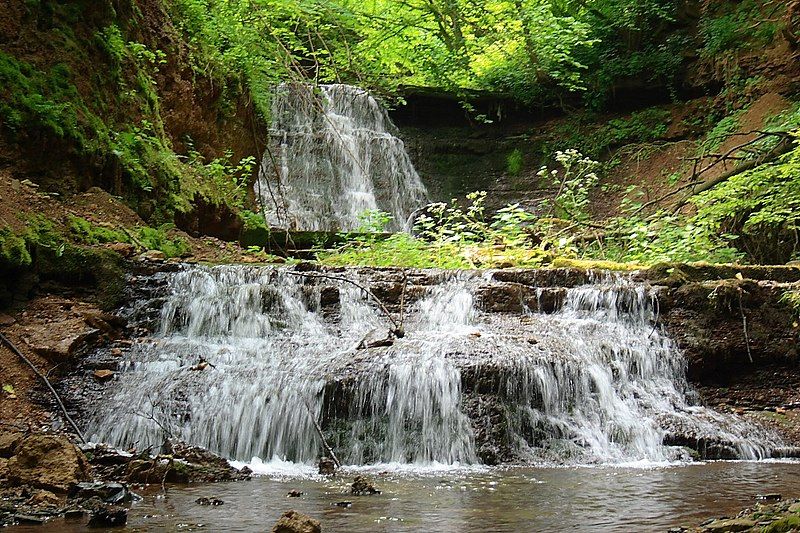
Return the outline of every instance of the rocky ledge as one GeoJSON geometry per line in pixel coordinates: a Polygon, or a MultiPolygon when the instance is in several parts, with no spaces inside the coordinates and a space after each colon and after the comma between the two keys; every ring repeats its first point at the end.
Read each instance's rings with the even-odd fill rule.
{"type": "Polygon", "coordinates": [[[740,532],[779,533],[794,531],[800,531],[800,499],[782,501],[780,494],[767,494],[758,497],[758,502],[753,506],[743,510],[734,517],[724,517],[708,519],[699,526],[691,527],[677,527],[670,529],[670,533],[717,533],[740,532]]]}

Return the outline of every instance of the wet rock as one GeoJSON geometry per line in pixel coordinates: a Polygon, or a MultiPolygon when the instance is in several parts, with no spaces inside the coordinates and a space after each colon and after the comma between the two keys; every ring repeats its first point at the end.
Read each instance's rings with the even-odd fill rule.
{"type": "Polygon", "coordinates": [[[309,516],[294,510],[291,510],[284,513],[272,529],[272,533],[321,533],[321,525],[319,521],[309,516]]]}
{"type": "Polygon", "coordinates": [[[143,261],[162,262],[166,260],[166,254],[158,250],[150,250],[143,253],[138,258],[143,261]]]}
{"type": "Polygon", "coordinates": [[[87,500],[96,496],[105,503],[116,504],[137,500],[138,498],[135,494],[131,492],[125,484],[112,482],[85,482],[77,484],[70,488],[68,495],[69,500],[87,500]]]}
{"type": "Polygon", "coordinates": [[[114,377],[114,372],[110,370],[106,369],[99,370],[95,370],[93,373],[93,377],[97,380],[101,382],[106,382],[112,380],[114,377]]]}
{"type": "Polygon", "coordinates": [[[14,514],[14,520],[17,524],[24,525],[39,525],[44,524],[46,518],[27,514],[14,514]]]}
{"type": "Polygon", "coordinates": [[[231,466],[228,461],[202,448],[188,445],[179,441],[171,440],[166,443],[162,450],[163,454],[149,458],[145,456],[131,457],[125,465],[121,477],[130,483],[159,483],[163,482],[178,483],[211,482],[241,480],[251,479],[249,472],[241,471],[231,466]]]}
{"type": "Polygon", "coordinates": [[[318,464],[318,471],[320,475],[334,475],[336,468],[336,463],[331,459],[326,457],[322,457],[318,464]]]}
{"type": "Polygon", "coordinates": [[[357,495],[367,495],[380,494],[382,491],[377,490],[371,482],[366,478],[362,476],[357,476],[351,486],[350,494],[357,495]]]}
{"type": "Polygon", "coordinates": [[[352,506],[352,502],[350,501],[341,501],[336,503],[332,505],[334,505],[338,507],[346,508],[350,508],[352,506]]]}
{"type": "Polygon", "coordinates": [[[757,501],[766,502],[777,502],[782,499],[782,495],[777,493],[768,493],[766,494],[757,495],[756,498],[757,501]]]}
{"type": "Polygon", "coordinates": [[[107,245],[107,248],[119,254],[123,257],[128,258],[132,257],[136,253],[136,249],[133,244],[125,243],[112,243],[107,245]]]}
{"type": "Polygon", "coordinates": [[[477,454],[481,461],[484,465],[493,466],[500,464],[500,454],[498,448],[489,444],[485,444],[478,450],[477,454]]]}
{"type": "Polygon", "coordinates": [[[63,513],[64,518],[67,519],[72,520],[81,518],[85,515],[86,511],[80,508],[73,508],[69,509],[66,509],[63,513]]]}
{"type": "Polygon", "coordinates": [[[197,499],[196,498],[195,503],[202,506],[216,506],[223,505],[224,501],[220,499],[216,498],[201,497],[197,499]]]}
{"type": "Polygon", "coordinates": [[[63,499],[57,496],[51,492],[46,490],[40,490],[33,494],[33,495],[27,503],[33,506],[52,506],[54,507],[59,506],[63,503],[63,499]]]}
{"type": "Polygon", "coordinates": [[[18,484],[27,484],[34,487],[46,489],[58,493],[63,493],[73,484],[90,479],[90,467],[82,452],[64,436],[39,434],[25,437],[16,448],[16,453],[8,462],[8,475],[10,480],[18,484]]]}
{"type": "Polygon", "coordinates": [[[745,518],[736,518],[734,519],[721,519],[715,520],[704,526],[703,531],[711,533],[729,533],[747,531],[757,525],[756,521],[745,518]]]}
{"type": "Polygon", "coordinates": [[[9,458],[14,455],[16,449],[19,444],[24,438],[24,434],[20,432],[15,432],[6,432],[0,433],[0,458],[9,458]]]}
{"type": "Polygon", "coordinates": [[[54,324],[42,325],[25,338],[27,344],[40,355],[50,360],[58,362],[67,360],[83,347],[97,339],[100,333],[99,329],[88,326],[83,318],[70,318],[59,321],[54,324]]]}
{"type": "Polygon", "coordinates": [[[292,490],[291,490],[287,493],[287,497],[299,497],[304,493],[298,490],[294,489],[292,490]]]}
{"type": "Polygon", "coordinates": [[[239,470],[240,474],[241,474],[248,477],[252,475],[253,471],[247,466],[245,466],[239,470]]]}
{"type": "Polygon", "coordinates": [[[112,506],[102,506],[95,509],[92,513],[90,520],[87,525],[89,527],[118,527],[127,524],[128,510],[122,507],[112,506]]]}

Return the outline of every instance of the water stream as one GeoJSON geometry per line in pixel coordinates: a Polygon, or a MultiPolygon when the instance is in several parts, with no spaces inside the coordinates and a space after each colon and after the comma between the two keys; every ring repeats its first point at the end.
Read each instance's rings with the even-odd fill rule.
{"type": "MultiPolygon", "coordinates": [[[[382,495],[354,497],[346,493],[353,475],[330,479],[261,477],[249,482],[206,484],[170,488],[164,495],[158,486],[142,493],[143,501],[132,504],[127,527],[141,532],[199,531],[263,532],[271,527],[285,510],[296,509],[321,521],[323,533],[426,532],[490,532],[504,533],[570,531],[615,532],[665,532],[676,525],[696,526],[710,517],[733,516],[743,507],[753,505],[757,494],[782,493],[785,497],[800,494],[800,465],[789,463],[720,462],[679,467],[637,469],[609,467],[483,469],[471,472],[454,472],[423,476],[372,473],[374,482],[383,491],[382,495]],[[216,507],[196,505],[195,500],[201,497],[218,497],[226,503],[216,507]],[[300,498],[286,498],[290,489],[304,492],[300,498]],[[351,501],[351,507],[336,506],[341,501],[351,501]]],[[[85,520],[56,520],[45,525],[10,527],[13,532],[72,532],[97,531],[85,527],[85,520]]]]}
{"type": "Polygon", "coordinates": [[[402,230],[412,212],[426,203],[426,190],[413,166],[397,133],[386,112],[368,92],[356,87],[339,84],[314,86],[299,84],[282,84],[276,88],[272,105],[271,144],[263,158],[257,188],[271,226],[294,230],[334,231],[356,229],[360,224],[359,217],[367,210],[379,210],[389,213],[393,218],[387,229],[402,230]]]}
{"type": "MultiPolygon", "coordinates": [[[[650,287],[607,273],[583,285],[556,288],[562,296],[559,305],[546,314],[534,300],[521,314],[491,312],[485,304],[485,295],[501,287],[490,273],[442,273],[409,286],[404,313],[405,336],[389,346],[358,349],[363,340],[385,336],[389,324],[376,304],[357,286],[336,280],[298,276],[295,270],[248,266],[188,267],[168,275],[164,291],[143,307],[161,308],[156,333],[135,343],[118,380],[106,389],[104,399],[91,418],[87,435],[121,446],[159,445],[167,433],[237,461],[311,466],[322,452],[314,421],[319,421],[341,460],[350,465],[381,464],[388,467],[479,464],[492,459],[536,464],[655,463],[688,459],[686,444],[711,457],[767,458],[782,443],[772,434],[732,415],[724,415],[694,404],[682,354],[654,322],[657,302],[650,287]],[[202,371],[191,370],[202,359],[214,365],[202,371]]],[[[397,296],[398,276],[371,279],[365,272],[349,271],[338,274],[397,296]]],[[[535,290],[542,298],[553,286],[535,290]]]]}

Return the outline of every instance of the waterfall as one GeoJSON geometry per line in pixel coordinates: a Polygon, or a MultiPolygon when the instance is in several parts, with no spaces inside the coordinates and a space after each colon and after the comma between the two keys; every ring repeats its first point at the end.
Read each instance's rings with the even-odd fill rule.
{"type": "Polygon", "coordinates": [[[257,186],[270,226],[294,230],[333,231],[357,229],[360,217],[366,210],[380,210],[391,214],[390,230],[402,230],[412,212],[426,203],[426,191],[407,154],[386,112],[369,93],[359,88],[340,84],[315,86],[300,84],[283,84],[277,87],[273,98],[270,134],[270,149],[264,154],[257,186]]]}
{"type": "MultiPolygon", "coordinates": [[[[547,315],[534,303],[522,314],[489,312],[479,303],[479,292],[499,285],[491,276],[465,272],[439,275],[434,281],[410,286],[404,314],[405,335],[389,346],[358,349],[363,340],[387,332],[387,320],[367,294],[353,284],[302,276],[290,269],[247,266],[189,266],[168,275],[166,294],[153,296],[153,306],[160,306],[159,331],[135,344],[116,381],[107,388],[86,432],[94,438],[122,446],[159,444],[167,433],[234,459],[247,461],[254,457],[311,463],[322,450],[314,422],[319,421],[340,459],[349,464],[396,463],[473,464],[479,462],[488,441],[509,448],[518,461],[576,463],[674,460],[685,452],[669,443],[702,442],[726,451],[721,456],[756,458],[768,456],[777,438],[733,415],[726,415],[692,404],[685,359],[671,340],[654,324],[656,301],[648,286],[608,273],[585,285],[566,288],[560,307],[547,315]],[[191,369],[202,359],[214,365],[201,371],[191,369]]],[[[363,276],[358,283],[391,292],[392,284],[370,271],[345,271],[344,276],[363,276]]]]}

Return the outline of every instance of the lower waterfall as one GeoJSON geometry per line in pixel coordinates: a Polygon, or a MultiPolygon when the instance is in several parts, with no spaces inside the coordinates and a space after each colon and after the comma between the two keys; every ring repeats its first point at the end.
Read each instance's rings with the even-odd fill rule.
{"type": "Polygon", "coordinates": [[[426,274],[429,279],[398,282],[396,272],[345,271],[337,273],[386,296],[396,321],[402,313],[405,335],[391,342],[368,342],[386,336],[388,321],[372,298],[357,285],[293,269],[249,266],[188,266],[167,275],[165,286],[136,309],[159,309],[156,331],[135,343],[116,381],[108,387],[89,423],[88,436],[124,447],[158,445],[169,435],[207,448],[233,460],[248,461],[254,457],[312,464],[323,452],[315,420],[343,463],[354,465],[383,463],[466,464],[500,461],[569,464],[673,461],[687,456],[686,442],[703,443],[710,457],[763,458],[781,444],[774,435],[739,418],[693,405],[684,357],[657,324],[657,300],[649,287],[620,275],[599,274],[590,282],[570,287],[540,287],[536,293],[542,300],[560,294],[552,310],[532,300],[522,314],[497,313],[482,304],[480,295],[494,286],[493,273],[462,272],[426,274]]]}

